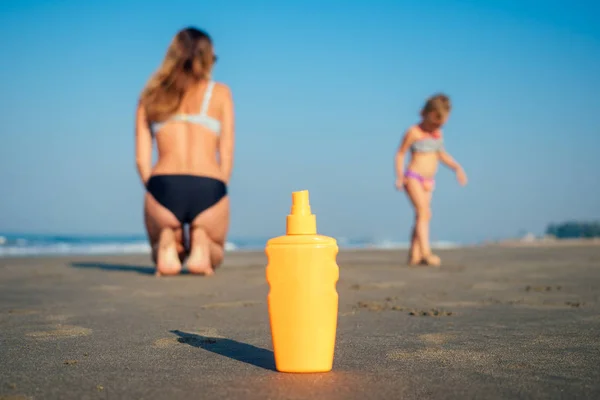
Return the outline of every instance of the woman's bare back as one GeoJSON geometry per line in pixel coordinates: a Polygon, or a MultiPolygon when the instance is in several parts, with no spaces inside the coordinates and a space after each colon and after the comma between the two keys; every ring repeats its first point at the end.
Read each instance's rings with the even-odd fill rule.
{"type": "MultiPolygon", "coordinates": [[[[212,131],[205,126],[182,120],[174,120],[162,125],[160,131],[155,133],[158,153],[158,159],[151,174],[185,174],[212,177],[222,180],[226,179],[220,166],[218,154],[219,150],[220,134],[212,131]]],[[[188,92],[182,101],[181,106],[176,114],[195,115],[200,113],[207,88],[207,83],[202,83],[188,92]]],[[[215,84],[207,111],[208,116],[221,121],[223,114],[223,109],[227,99],[228,88],[221,84],[215,84]]]]}

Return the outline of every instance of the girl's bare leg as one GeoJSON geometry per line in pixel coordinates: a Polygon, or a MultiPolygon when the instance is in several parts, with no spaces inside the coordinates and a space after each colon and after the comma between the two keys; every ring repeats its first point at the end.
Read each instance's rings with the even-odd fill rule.
{"type": "Polygon", "coordinates": [[[415,229],[416,243],[420,249],[422,261],[429,265],[438,266],[441,262],[439,258],[431,252],[429,237],[429,226],[431,218],[431,200],[432,192],[424,189],[422,183],[415,179],[408,179],[406,186],[406,190],[411,201],[415,209],[416,214],[415,229]]]}
{"type": "Polygon", "coordinates": [[[420,246],[416,232],[416,222],[411,231],[411,236],[409,254],[409,258],[408,265],[415,265],[420,263],[422,259],[422,254],[420,246]]]}

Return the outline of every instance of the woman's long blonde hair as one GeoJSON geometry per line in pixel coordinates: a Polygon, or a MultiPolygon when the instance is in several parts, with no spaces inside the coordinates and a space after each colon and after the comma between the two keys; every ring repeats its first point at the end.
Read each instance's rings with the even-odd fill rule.
{"type": "Polygon", "coordinates": [[[212,40],[206,32],[192,27],[179,31],[171,42],[161,66],[148,81],[140,96],[140,101],[145,110],[148,121],[155,122],[164,121],[177,111],[186,92],[191,85],[205,79],[209,79],[211,70],[216,58],[213,51],[212,40]]]}

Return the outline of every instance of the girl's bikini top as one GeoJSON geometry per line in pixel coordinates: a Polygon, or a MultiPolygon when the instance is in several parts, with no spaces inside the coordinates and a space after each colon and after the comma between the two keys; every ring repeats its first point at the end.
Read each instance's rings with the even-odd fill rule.
{"type": "Polygon", "coordinates": [[[432,134],[427,134],[427,137],[416,141],[412,143],[411,148],[411,152],[421,152],[419,153],[428,152],[437,152],[443,150],[444,146],[443,139],[440,132],[437,131],[432,134]]]}

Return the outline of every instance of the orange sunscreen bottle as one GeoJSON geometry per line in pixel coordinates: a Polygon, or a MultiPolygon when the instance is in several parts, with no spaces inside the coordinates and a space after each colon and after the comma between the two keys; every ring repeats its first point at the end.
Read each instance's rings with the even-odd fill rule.
{"type": "Polygon", "coordinates": [[[286,235],[270,239],[267,243],[265,251],[268,259],[266,270],[266,277],[269,284],[268,305],[276,368],[280,372],[306,373],[315,372],[326,372],[332,369],[336,337],[338,306],[338,297],[336,286],[339,276],[339,268],[336,262],[338,248],[336,239],[316,234],[316,217],[311,213],[308,190],[292,193],[292,203],[291,212],[287,217],[286,235]]]}

